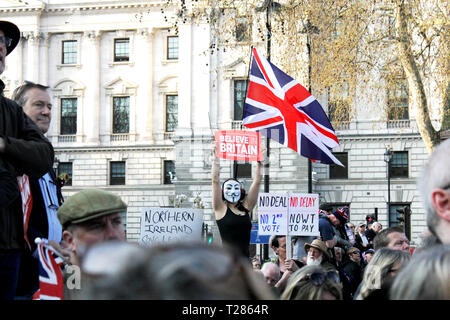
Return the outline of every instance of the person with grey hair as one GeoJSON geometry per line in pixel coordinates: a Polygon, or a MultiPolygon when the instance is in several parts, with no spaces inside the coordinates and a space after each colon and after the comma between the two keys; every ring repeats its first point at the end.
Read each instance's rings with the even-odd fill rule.
{"type": "MultiPolygon", "coordinates": [[[[178,243],[155,245],[138,254],[131,253],[126,260],[118,261],[115,257],[116,248],[110,247],[109,261],[97,261],[96,257],[104,260],[107,254],[100,255],[92,254],[90,259],[81,259],[81,269],[85,271],[95,269],[99,262],[113,272],[107,273],[100,269],[101,276],[90,281],[83,295],[79,296],[80,299],[95,300],[272,300],[277,298],[258,274],[253,270],[247,259],[237,251],[225,246],[209,245],[200,242],[196,243],[178,243]]],[[[127,246],[129,244],[117,242],[116,246],[127,246]]],[[[110,244],[104,243],[99,245],[103,247],[110,244]]],[[[97,246],[90,249],[95,250],[97,246]]],[[[89,251],[85,255],[89,255],[89,251]]]]}
{"type": "Polygon", "coordinates": [[[270,287],[274,287],[280,279],[281,278],[281,274],[280,269],[277,264],[276,264],[272,262],[267,262],[265,263],[264,263],[261,269],[261,271],[263,274],[266,282],[270,287]]]}
{"type": "Polygon", "coordinates": [[[411,260],[411,254],[398,250],[394,250],[387,248],[382,248],[375,251],[375,254],[365,269],[362,282],[360,287],[355,294],[356,300],[384,300],[388,298],[388,291],[393,280],[401,269],[411,260]]]}
{"type": "Polygon", "coordinates": [[[439,144],[433,151],[423,169],[420,179],[418,179],[418,186],[422,196],[426,212],[428,229],[440,240],[441,243],[450,244],[450,167],[448,163],[450,152],[450,138],[439,144]]]}
{"type": "Polygon", "coordinates": [[[390,289],[389,296],[391,300],[450,300],[450,245],[436,245],[420,252],[414,256],[409,264],[397,276],[390,289]]]}
{"type": "MultiPolygon", "coordinates": [[[[52,247],[60,253],[67,256],[70,255],[60,245],[62,238],[62,227],[57,217],[57,210],[63,202],[63,198],[61,190],[61,184],[57,177],[52,167],[46,174],[40,177],[29,177],[31,197],[33,199],[28,221],[27,236],[31,248],[23,253],[20,268],[18,286],[16,292],[16,300],[18,295],[25,299],[31,299],[32,293],[38,289],[39,285],[38,262],[37,246],[35,243],[35,238],[47,239],[52,247]]],[[[20,105],[25,113],[39,128],[44,135],[48,130],[51,122],[51,115],[52,105],[50,96],[48,92],[48,86],[34,83],[29,81],[26,81],[13,91],[12,99],[20,105]]]]}

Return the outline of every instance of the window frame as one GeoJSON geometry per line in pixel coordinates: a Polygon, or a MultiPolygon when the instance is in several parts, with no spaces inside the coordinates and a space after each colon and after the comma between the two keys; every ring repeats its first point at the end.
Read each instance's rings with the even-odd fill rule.
{"type": "Polygon", "coordinates": [[[248,89],[249,81],[248,79],[233,79],[233,120],[236,121],[242,121],[244,105],[245,103],[246,93],[248,89]],[[237,120],[237,116],[239,112],[241,114],[241,118],[237,120]],[[242,94],[242,98],[240,99],[239,100],[238,93],[238,92],[242,94]],[[238,88],[239,84],[244,86],[244,88],[238,88]],[[240,107],[239,104],[243,104],[240,107]]]}
{"type": "Polygon", "coordinates": [[[66,181],[65,186],[72,186],[73,184],[73,162],[69,161],[65,162],[60,162],[59,161],[57,170],[58,170],[57,174],[58,176],[64,173],[67,173],[69,178],[67,182],[66,181]],[[70,165],[70,173],[68,172],[63,171],[60,167],[64,165],[70,165]]]}
{"type": "Polygon", "coordinates": [[[173,182],[176,177],[176,170],[175,161],[171,160],[163,160],[163,183],[164,185],[173,184],[173,182]],[[172,171],[168,171],[168,165],[170,162],[172,166],[173,164],[173,173],[174,173],[173,178],[171,178],[169,172],[172,172],[172,171]]]}
{"type": "Polygon", "coordinates": [[[129,62],[130,60],[130,44],[131,42],[129,37],[123,37],[119,38],[114,38],[114,43],[113,58],[113,62],[129,62]],[[127,46],[128,51],[127,52],[127,56],[118,56],[117,53],[117,47],[118,41],[125,41],[123,40],[127,40],[128,48],[127,46]]]}
{"type": "Polygon", "coordinates": [[[168,35],[166,39],[166,46],[167,50],[166,51],[166,59],[170,61],[178,60],[179,58],[179,37],[175,35],[168,35]],[[171,39],[176,39],[176,47],[172,46],[173,42],[171,42],[171,39]],[[175,52],[176,54],[176,55],[174,54],[175,52]]]}
{"type": "Polygon", "coordinates": [[[126,185],[126,161],[110,161],[109,164],[109,185],[126,185]],[[123,178],[122,176],[118,177],[113,176],[113,172],[114,166],[117,164],[123,164],[123,178]]]}
{"type": "Polygon", "coordinates": [[[390,172],[389,173],[391,178],[409,178],[409,152],[407,151],[394,151],[392,157],[389,167],[390,172]],[[407,155],[401,158],[401,160],[406,159],[406,167],[403,162],[405,161],[399,161],[402,162],[398,165],[397,166],[395,162],[394,164],[394,158],[396,158],[396,155],[407,155]],[[406,173],[402,174],[396,172],[401,171],[399,170],[406,171],[406,173]]]}
{"type": "Polygon", "coordinates": [[[346,167],[342,167],[334,163],[329,165],[329,178],[330,180],[341,179],[349,179],[348,170],[348,152],[333,152],[332,154],[340,161],[346,167]],[[345,176],[338,176],[337,173],[341,172],[345,171],[345,176]],[[342,157],[341,156],[345,155],[346,157],[346,161],[343,161],[342,157]],[[332,173],[336,171],[338,172],[334,173],[332,173]]]}
{"type": "MultiPolygon", "coordinates": [[[[126,134],[130,133],[130,121],[131,97],[129,96],[124,96],[114,95],[113,97],[112,95],[112,100],[111,117],[112,115],[111,124],[111,132],[114,134],[126,134]],[[117,132],[115,126],[116,123],[115,120],[116,119],[115,114],[116,107],[115,103],[119,98],[120,100],[128,98],[127,115],[127,130],[123,132],[117,132]]],[[[121,105],[118,107],[122,107],[121,105]]]]}
{"type": "Polygon", "coordinates": [[[165,102],[164,100],[165,106],[165,124],[164,122],[165,129],[164,127],[165,132],[175,132],[178,127],[178,110],[179,112],[178,103],[178,93],[167,93],[169,94],[165,94],[165,102]],[[174,112],[170,112],[169,114],[169,98],[171,98],[172,97],[176,97],[176,111],[174,112]],[[174,115],[175,119],[173,128],[169,128],[169,119],[170,115],[174,115]]]}
{"type": "Polygon", "coordinates": [[[77,129],[78,123],[77,119],[78,115],[78,97],[60,97],[59,102],[60,100],[60,114],[59,112],[60,120],[60,125],[59,127],[60,131],[60,135],[76,135],[77,133],[77,129]],[[72,124],[71,128],[72,130],[74,126],[74,132],[70,131],[71,132],[63,132],[63,125],[66,123],[63,123],[63,119],[64,119],[68,116],[64,117],[63,114],[63,108],[64,106],[63,101],[70,101],[75,101],[75,111],[73,111],[73,103],[72,105],[72,109],[71,113],[73,114],[74,113],[75,115],[70,117],[74,119],[74,124],[72,124]]]}
{"type": "MultiPolygon", "coordinates": [[[[70,39],[72,40],[62,40],[61,45],[61,64],[64,65],[76,65],[78,62],[78,40],[70,39]],[[71,47],[75,49],[75,51],[71,52],[66,52],[65,49],[65,44],[67,43],[71,43],[75,44],[71,47]],[[75,62],[69,61],[71,62],[66,62],[66,54],[74,54],[75,58],[75,62]]],[[[72,58],[73,60],[73,56],[71,56],[72,58]]]]}

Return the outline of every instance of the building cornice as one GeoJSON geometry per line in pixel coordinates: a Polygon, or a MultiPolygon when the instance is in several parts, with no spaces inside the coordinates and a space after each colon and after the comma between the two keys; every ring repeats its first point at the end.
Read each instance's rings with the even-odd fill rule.
{"type": "Polygon", "coordinates": [[[55,153],[97,153],[116,152],[120,152],[143,151],[171,151],[174,149],[174,145],[136,145],[134,146],[110,146],[82,147],[78,146],[72,147],[62,147],[54,146],[55,153]]]}

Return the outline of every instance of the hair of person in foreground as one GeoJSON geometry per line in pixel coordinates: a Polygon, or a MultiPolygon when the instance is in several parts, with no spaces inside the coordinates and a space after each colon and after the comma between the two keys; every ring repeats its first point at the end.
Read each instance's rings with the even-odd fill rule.
{"type": "Polygon", "coordinates": [[[410,254],[400,250],[395,250],[387,248],[383,248],[376,250],[374,255],[365,269],[360,292],[356,298],[356,300],[365,300],[374,290],[381,289],[390,284],[390,282],[396,275],[400,268],[402,268],[412,259],[410,254]]]}
{"type": "MultiPolygon", "coordinates": [[[[127,260],[119,262],[122,266],[114,273],[95,279],[90,285],[82,299],[119,300],[213,300],[224,299],[247,300],[271,300],[276,298],[264,282],[262,278],[253,271],[250,262],[229,247],[222,247],[197,242],[193,243],[178,243],[153,246],[149,248],[143,248],[139,254],[129,256],[127,260]]],[[[90,255],[95,257],[88,264],[96,265],[95,255],[90,255]]],[[[89,267],[85,265],[84,269],[88,271],[89,267]]],[[[110,255],[114,255],[113,249],[110,255]]],[[[107,256],[103,254],[103,259],[107,256]]]]}
{"type": "Polygon", "coordinates": [[[342,285],[340,282],[338,273],[334,271],[326,271],[320,266],[315,266],[311,265],[309,266],[305,266],[293,273],[289,279],[285,289],[280,298],[282,300],[343,300],[342,291],[342,285]]]}
{"type": "Polygon", "coordinates": [[[391,287],[389,296],[391,300],[450,300],[450,245],[437,245],[426,249],[414,255],[411,261],[399,274],[394,281],[391,287]]]}

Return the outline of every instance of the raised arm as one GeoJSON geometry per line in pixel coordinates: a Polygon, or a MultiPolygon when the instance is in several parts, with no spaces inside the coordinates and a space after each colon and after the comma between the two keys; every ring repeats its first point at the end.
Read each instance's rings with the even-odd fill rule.
{"type": "Polygon", "coordinates": [[[213,210],[215,214],[216,219],[220,219],[224,216],[225,210],[225,204],[222,198],[222,192],[220,184],[220,167],[219,160],[216,153],[216,147],[214,144],[213,151],[213,157],[211,173],[212,179],[212,204],[213,210]]]}
{"type": "Polygon", "coordinates": [[[256,167],[254,174],[254,178],[249,190],[248,194],[245,200],[244,201],[244,206],[250,211],[252,211],[258,199],[258,197],[260,185],[262,178],[261,169],[263,165],[261,161],[258,161],[256,167]]]}

